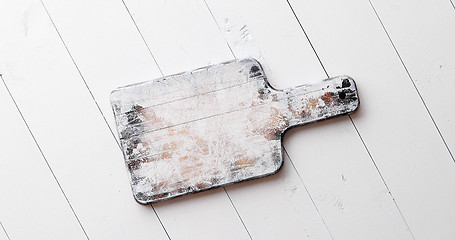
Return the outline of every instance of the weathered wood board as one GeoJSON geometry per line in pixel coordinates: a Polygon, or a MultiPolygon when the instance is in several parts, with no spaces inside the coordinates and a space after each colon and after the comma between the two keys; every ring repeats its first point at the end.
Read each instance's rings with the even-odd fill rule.
{"type": "Polygon", "coordinates": [[[292,127],[354,112],[359,104],[355,83],[350,77],[344,76],[328,79],[318,84],[300,86],[283,90],[277,90],[270,86],[260,65],[255,59],[244,59],[231,61],[198,69],[193,71],[165,77],[152,81],[131,85],[114,90],[111,95],[111,101],[114,112],[125,161],[130,174],[133,193],[139,203],[146,204],[212,188],[270,175],[277,172],[283,163],[281,140],[285,131],[292,127]]]}

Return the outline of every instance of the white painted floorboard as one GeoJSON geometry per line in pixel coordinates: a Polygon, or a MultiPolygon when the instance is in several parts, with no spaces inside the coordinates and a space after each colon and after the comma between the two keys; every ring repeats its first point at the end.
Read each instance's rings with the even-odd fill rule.
{"type": "Polygon", "coordinates": [[[429,2],[423,1],[419,4],[415,4],[414,1],[404,0],[392,3],[384,1],[371,1],[400,56],[406,69],[409,73],[409,77],[414,83],[427,106],[452,154],[452,160],[455,149],[455,105],[452,99],[452,93],[455,88],[455,18],[454,9],[450,8],[450,2],[443,0],[429,2]]]}
{"type": "Polygon", "coordinates": [[[0,239],[302,239],[454,239],[455,163],[450,153],[455,151],[454,105],[449,97],[454,89],[455,57],[455,8],[452,1],[320,0],[301,1],[215,0],[104,0],[88,1],[27,0],[23,1],[3,0],[0,4],[0,73],[3,79],[0,85],[0,106],[3,111],[0,121],[0,221],[6,232],[0,229],[0,239]],[[350,117],[344,117],[291,130],[285,135],[284,146],[289,154],[280,172],[273,176],[155,204],[151,207],[137,204],[132,196],[121,152],[116,141],[117,136],[108,95],[114,88],[237,58],[253,57],[261,61],[272,85],[280,89],[320,81],[329,76],[349,74],[357,81],[361,100],[359,111],[350,117]]]}
{"type": "MultiPolygon", "coordinates": [[[[47,165],[24,122],[2,81],[0,87],[0,107],[6,114],[2,114],[0,122],[0,143],[2,147],[2,161],[0,161],[0,209],[2,225],[12,239],[56,239],[60,238],[71,239],[78,239],[85,238],[84,234],[70,207],[47,165]],[[62,231],[53,230],[57,224],[62,231]]],[[[4,229],[0,229],[1,236],[4,229]]]]}
{"type": "Polygon", "coordinates": [[[422,187],[433,188],[427,185],[430,181],[435,181],[436,188],[426,194],[431,197],[419,199],[414,203],[416,208],[422,208],[421,212],[409,211],[410,219],[415,219],[416,233],[426,238],[451,239],[455,236],[455,230],[451,227],[455,219],[455,210],[450,206],[454,199],[455,187],[453,183],[453,166],[455,146],[455,105],[451,96],[455,86],[455,10],[450,8],[450,3],[446,1],[439,1],[427,2],[423,1],[419,4],[409,1],[399,1],[392,4],[382,1],[371,1],[376,10],[398,53],[403,61],[404,66],[409,73],[408,80],[412,80],[417,88],[444,140],[452,155],[451,159],[446,157],[441,159],[431,156],[427,157],[430,168],[426,169],[427,172],[420,175],[423,181],[422,187]],[[442,176],[435,179],[433,174],[438,175],[450,174],[450,178],[442,176]],[[440,161],[440,168],[432,167],[440,161]],[[426,231],[429,225],[434,231],[426,231]],[[442,170],[446,166],[452,171],[442,170]],[[427,205],[434,207],[421,207],[427,205]]]}

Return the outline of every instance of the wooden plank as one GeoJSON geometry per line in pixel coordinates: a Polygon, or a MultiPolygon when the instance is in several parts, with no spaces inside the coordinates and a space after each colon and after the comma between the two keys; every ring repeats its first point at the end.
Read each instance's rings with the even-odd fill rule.
{"type": "MultiPolygon", "coordinates": [[[[2,35],[0,70],[22,113],[80,220],[90,239],[138,238],[151,237],[158,239],[168,239],[151,208],[145,208],[132,201],[130,189],[128,184],[121,153],[116,143],[74,66],[45,11],[39,1],[23,1],[19,4],[2,1],[5,11],[0,22],[2,29],[10,29],[9,34],[2,35]]],[[[24,210],[35,206],[33,200],[21,206],[24,210]]],[[[48,214],[43,212],[43,216],[34,219],[39,225],[42,218],[48,214]]],[[[63,230],[57,233],[67,234],[63,230]]],[[[19,218],[15,221],[25,221],[19,218]]],[[[48,231],[56,232],[54,228],[48,231]]],[[[52,212],[59,210],[55,208],[52,212]]]]}
{"type": "MultiPolygon", "coordinates": [[[[154,79],[162,75],[142,40],[124,6],[121,2],[103,1],[82,1],[78,2],[66,1],[44,1],[53,19],[91,91],[108,122],[113,124],[112,110],[109,104],[109,94],[114,88],[137,82],[154,79]],[[84,12],[83,16],[79,12],[84,12]]],[[[219,236],[219,232],[226,232],[221,238],[230,239],[247,239],[248,235],[224,191],[220,190],[199,197],[211,199],[212,204],[200,204],[188,203],[184,201],[178,204],[184,208],[193,210],[195,214],[188,214],[188,211],[176,211],[177,207],[171,206],[157,207],[157,212],[171,238],[188,238],[188,234],[181,231],[182,226],[186,226],[196,232],[201,232],[201,236],[208,238],[219,236]]],[[[173,66],[179,71],[186,70],[188,66],[181,65],[177,62],[172,62],[173,66]]],[[[130,195],[129,200],[134,201],[130,189],[126,189],[130,195]]],[[[170,38],[173,31],[166,30],[170,38]]],[[[122,179],[123,183],[128,184],[128,179],[122,179]]],[[[126,173],[125,166],[121,170],[126,173]]],[[[124,164],[121,159],[118,164],[124,164]]],[[[195,58],[194,64],[198,64],[195,58]]],[[[181,57],[174,57],[175,60],[181,57]]]]}
{"type": "Polygon", "coordinates": [[[372,8],[368,2],[340,1],[312,1],[308,2],[290,1],[329,74],[335,75],[348,72],[356,79],[361,92],[362,106],[353,118],[356,125],[412,232],[416,238],[434,238],[445,239],[455,235],[450,223],[455,221],[455,208],[452,203],[455,199],[455,190],[452,185],[455,180],[455,166],[416,91],[386,35],[372,8]],[[321,21],[321,12],[337,20],[329,21],[321,21]]]}
{"type": "MultiPolygon", "coordinates": [[[[379,239],[390,238],[408,239],[412,237],[407,231],[404,223],[388,192],[363,146],[354,128],[348,119],[343,120],[339,119],[298,129],[292,130],[285,135],[285,147],[314,200],[316,206],[334,238],[348,239],[357,238],[379,239]],[[340,144],[341,141],[350,144],[340,144]],[[356,154],[343,154],[350,152],[356,154]]],[[[316,56],[286,2],[274,1],[264,4],[259,1],[236,1],[232,2],[216,1],[207,1],[213,14],[235,54],[239,57],[251,56],[261,60],[264,64],[269,81],[278,88],[305,83],[310,83],[326,77],[316,56]],[[241,5],[242,9],[234,7],[241,5]]],[[[364,95],[361,87],[360,92],[361,103],[364,95]]],[[[352,74],[348,70],[340,74],[352,74]]],[[[233,191],[232,198],[237,197],[233,191]]]]}
{"type": "Polygon", "coordinates": [[[452,102],[451,94],[455,87],[455,83],[452,79],[455,74],[455,50],[454,46],[455,38],[455,15],[450,2],[446,1],[420,2],[418,3],[404,0],[393,3],[388,3],[384,1],[371,1],[400,56],[412,80],[420,94],[446,143],[451,152],[454,162],[455,144],[455,130],[454,126],[455,118],[455,108],[452,102]],[[411,37],[415,41],[408,41],[411,37]]]}
{"type": "MultiPolygon", "coordinates": [[[[0,209],[2,225],[12,239],[85,239],[85,235],[47,165],[8,93],[2,81],[0,87],[0,107],[4,113],[0,120],[0,144],[2,148],[0,166],[0,209]],[[24,226],[27,226],[27,231],[24,231],[24,226]],[[55,231],[56,227],[60,231],[55,231]]],[[[0,229],[0,239],[7,239],[3,229],[0,229]]]]}

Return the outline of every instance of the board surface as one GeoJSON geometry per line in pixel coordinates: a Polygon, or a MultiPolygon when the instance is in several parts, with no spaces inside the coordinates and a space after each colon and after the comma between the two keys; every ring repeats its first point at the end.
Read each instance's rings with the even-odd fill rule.
{"type": "Polygon", "coordinates": [[[255,59],[242,59],[228,62],[117,89],[112,92],[111,99],[123,152],[130,175],[133,192],[137,202],[145,204],[233,183],[265,176],[275,173],[279,170],[283,162],[281,139],[284,132],[291,127],[354,112],[359,103],[354,81],[346,76],[326,80],[320,84],[301,86],[284,90],[276,90],[269,85],[260,64],[255,59]]]}

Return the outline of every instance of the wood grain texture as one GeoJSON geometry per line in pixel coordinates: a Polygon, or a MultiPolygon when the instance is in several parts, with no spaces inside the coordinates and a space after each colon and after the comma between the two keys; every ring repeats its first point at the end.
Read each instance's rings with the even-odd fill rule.
{"type": "Polygon", "coordinates": [[[338,77],[313,85],[301,86],[284,90],[277,90],[270,86],[259,63],[253,59],[243,59],[210,66],[184,73],[165,77],[153,81],[131,85],[114,90],[111,95],[112,106],[116,117],[117,127],[130,177],[134,196],[139,203],[146,204],[251,179],[267,176],[277,172],[283,163],[283,154],[281,146],[281,137],[288,128],[351,113],[357,109],[359,102],[354,81],[348,77],[338,77]]]}

